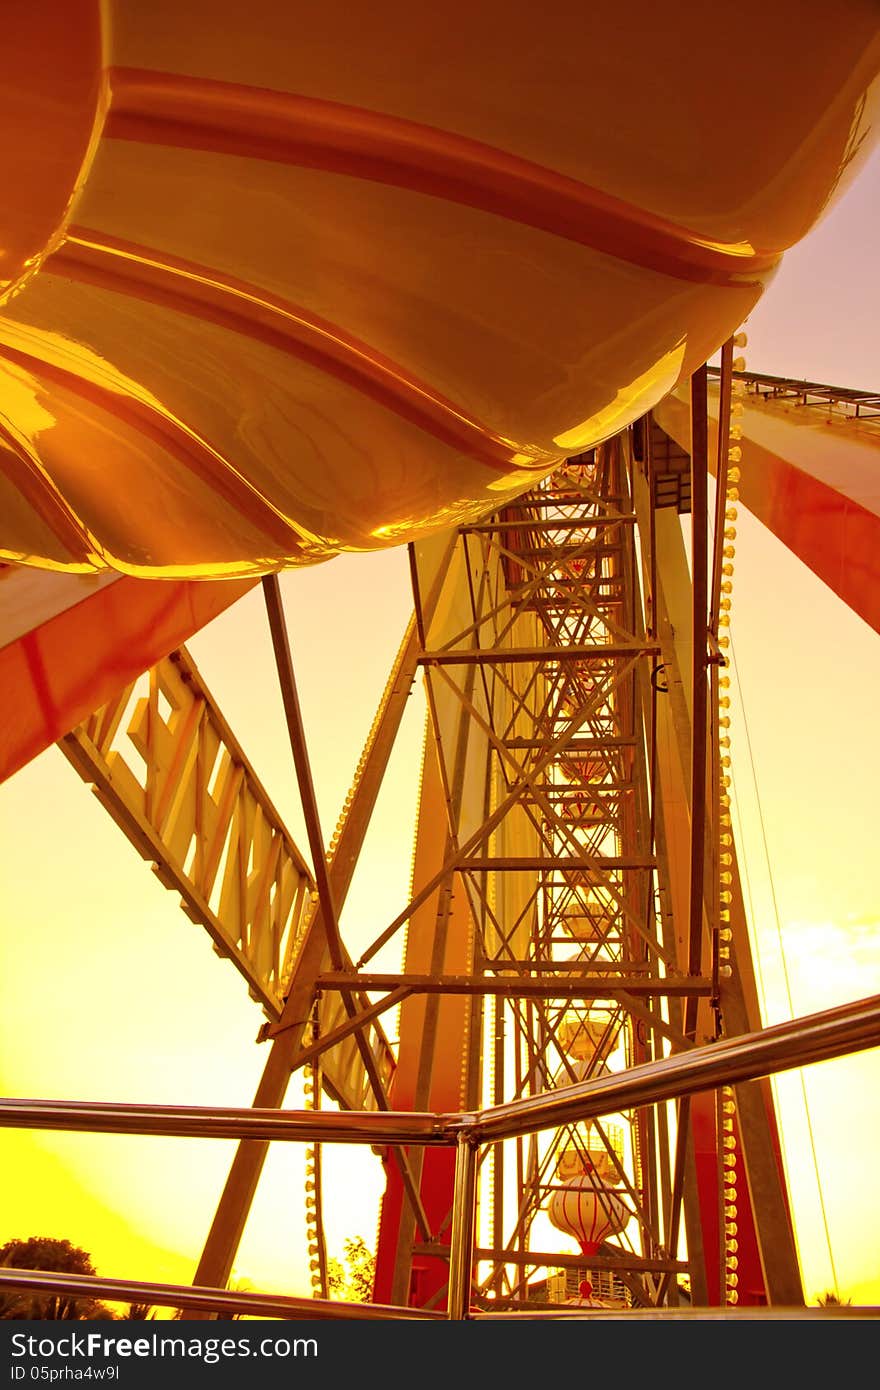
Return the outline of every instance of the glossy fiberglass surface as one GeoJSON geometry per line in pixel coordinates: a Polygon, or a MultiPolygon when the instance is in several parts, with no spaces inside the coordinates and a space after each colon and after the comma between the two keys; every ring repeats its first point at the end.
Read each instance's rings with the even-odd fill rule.
{"type": "Polygon", "coordinates": [[[0,259],[0,559],[82,574],[108,568],[143,578],[238,577],[402,542],[486,514],[571,456],[615,433],[683,381],[748,314],[784,250],[805,233],[871,140],[880,58],[880,14],[871,0],[845,0],[834,25],[816,25],[821,6],[803,3],[603,7],[493,0],[449,0],[442,12],[393,0],[362,6],[339,0],[308,7],[218,0],[38,0],[14,6],[5,28],[0,116],[17,137],[6,169],[0,259]]]}

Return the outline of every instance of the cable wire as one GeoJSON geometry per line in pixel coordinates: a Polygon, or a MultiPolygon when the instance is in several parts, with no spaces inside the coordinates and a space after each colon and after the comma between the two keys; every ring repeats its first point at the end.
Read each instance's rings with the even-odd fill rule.
{"type": "MultiPolygon", "coordinates": [[[[744,695],[735,651],[731,640],[731,659],[737,687],[760,826],[784,981],[790,1017],[794,1018],[794,1004],[781,924],[778,902],[769,851],[769,847],[744,695]]],[[[831,1240],[826,1206],[819,1168],[814,1131],[803,1070],[799,1069],[800,1083],[825,1238],[836,1297],[841,1296],[831,1240]]],[[[756,957],[758,942],[755,934],[756,957]]]]}

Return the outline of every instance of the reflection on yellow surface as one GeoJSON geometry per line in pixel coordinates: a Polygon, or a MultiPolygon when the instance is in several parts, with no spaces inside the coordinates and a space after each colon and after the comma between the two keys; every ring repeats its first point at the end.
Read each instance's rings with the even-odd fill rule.
{"type": "Polygon", "coordinates": [[[667,394],[678,381],[686,350],[686,340],[682,339],[677,345],[663,356],[651,367],[618,391],[613,401],[601,410],[571,429],[555,436],[554,441],[560,449],[568,452],[587,448],[617,432],[667,394]]]}
{"type": "Polygon", "coordinates": [[[755,247],[748,241],[735,242],[715,240],[701,237],[692,237],[694,244],[735,258],[750,258],[757,254],[755,247]]]}

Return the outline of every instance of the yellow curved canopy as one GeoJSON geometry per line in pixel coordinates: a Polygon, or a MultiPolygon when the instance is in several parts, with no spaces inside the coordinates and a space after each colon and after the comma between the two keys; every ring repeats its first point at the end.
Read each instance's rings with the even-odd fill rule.
{"type": "Polygon", "coordinates": [[[737,5],[735,29],[760,41],[731,42],[733,8],[686,0],[671,7],[552,4],[539,12],[524,0],[450,0],[441,11],[398,0],[285,7],[274,0],[155,0],[145,5],[78,0],[32,0],[5,19],[0,118],[18,137],[6,160],[0,259],[0,560],[52,569],[164,578],[243,576],[400,542],[495,510],[567,456],[588,449],[643,413],[708,357],[750,311],[783,251],[807,230],[868,140],[880,53],[878,10],[872,0],[844,0],[831,25],[819,0],[737,5]]]}

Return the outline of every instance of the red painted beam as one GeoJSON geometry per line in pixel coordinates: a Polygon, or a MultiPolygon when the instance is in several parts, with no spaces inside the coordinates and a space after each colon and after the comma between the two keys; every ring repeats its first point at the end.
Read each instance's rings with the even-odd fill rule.
{"type": "MultiPolygon", "coordinates": [[[[827,419],[822,411],[779,402],[759,402],[747,395],[742,417],[740,501],[875,631],[880,632],[880,431],[852,420],[827,419]]],[[[690,446],[688,405],[677,393],[667,397],[652,413],[661,428],[688,452],[690,446]]],[[[718,395],[710,389],[710,462],[716,453],[718,395]]]]}
{"type": "Polygon", "coordinates": [[[10,566],[0,568],[0,781],[5,780],[245,594],[258,579],[227,581],[155,581],[122,576],[70,576],[10,566]]]}

